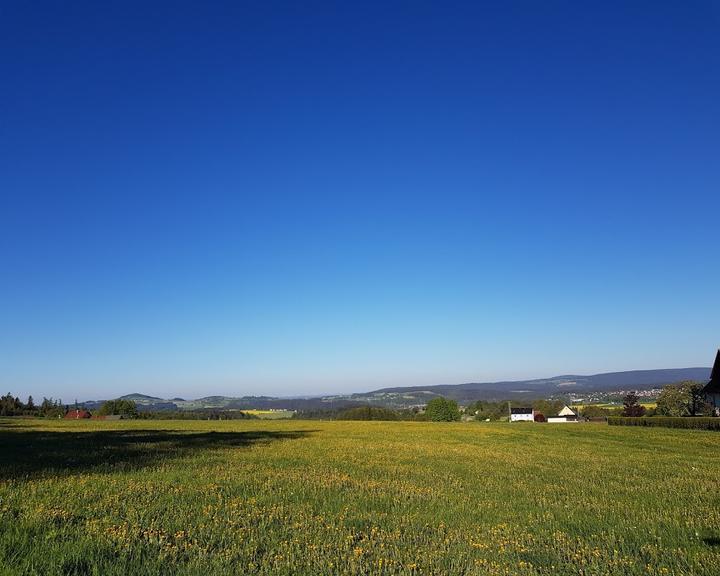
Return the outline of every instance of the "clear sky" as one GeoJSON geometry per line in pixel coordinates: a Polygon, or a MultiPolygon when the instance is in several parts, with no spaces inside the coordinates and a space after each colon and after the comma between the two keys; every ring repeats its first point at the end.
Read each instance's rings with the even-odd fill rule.
{"type": "Polygon", "coordinates": [[[388,385],[481,381],[635,369],[711,365],[720,337],[720,3],[708,1],[488,2],[139,2],[127,1],[29,2],[10,0],[0,3],[0,388],[22,396],[99,399],[137,391],[166,397],[253,394],[294,395],[368,390],[388,385]]]}

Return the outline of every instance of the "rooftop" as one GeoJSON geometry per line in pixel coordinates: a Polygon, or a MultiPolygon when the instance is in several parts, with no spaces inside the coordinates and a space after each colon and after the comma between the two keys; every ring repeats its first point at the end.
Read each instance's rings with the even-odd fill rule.
{"type": "Polygon", "coordinates": [[[533,409],[530,407],[522,407],[520,408],[511,408],[511,414],[529,414],[533,412],[533,409]]]}
{"type": "Polygon", "coordinates": [[[711,374],[710,380],[703,390],[704,393],[720,393],[720,348],[717,353],[713,368],[711,374]]]}

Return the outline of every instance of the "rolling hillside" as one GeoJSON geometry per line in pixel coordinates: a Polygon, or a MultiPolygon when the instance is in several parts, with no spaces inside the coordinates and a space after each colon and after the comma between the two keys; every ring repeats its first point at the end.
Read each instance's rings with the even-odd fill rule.
{"type": "MultiPolygon", "coordinates": [[[[445,396],[456,400],[462,404],[478,400],[524,399],[541,398],[564,393],[580,394],[585,393],[634,389],[639,390],[659,387],[666,384],[683,380],[706,381],[709,377],[711,368],[684,368],[678,369],[643,370],[605,373],[590,375],[563,375],[544,379],[406,387],[383,388],[372,392],[310,398],[280,398],[265,396],[248,396],[240,397],[210,396],[192,400],[177,398],[171,400],[135,393],[121,397],[136,402],[140,410],[158,411],[165,410],[233,410],[262,409],[315,410],[344,408],[368,403],[396,408],[422,405],[435,396],[445,396]]],[[[83,404],[90,409],[98,408],[104,401],[88,401],[83,404]]]]}

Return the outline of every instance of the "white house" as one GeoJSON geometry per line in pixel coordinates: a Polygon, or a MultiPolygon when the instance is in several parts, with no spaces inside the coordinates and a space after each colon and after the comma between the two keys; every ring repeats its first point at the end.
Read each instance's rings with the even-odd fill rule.
{"type": "Polygon", "coordinates": [[[524,421],[534,422],[534,410],[531,408],[521,407],[523,408],[511,408],[510,420],[511,422],[524,421]]]}
{"type": "Polygon", "coordinates": [[[557,417],[550,417],[546,420],[550,423],[571,422],[577,422],[577,416],[575,412],[569,407],[565,405],[562,410],[560,410],[557,417]]]}

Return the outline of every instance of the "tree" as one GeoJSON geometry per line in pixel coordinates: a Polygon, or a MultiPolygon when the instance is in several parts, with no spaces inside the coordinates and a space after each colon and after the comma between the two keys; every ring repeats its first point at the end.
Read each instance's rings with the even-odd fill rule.
{"type": "Polygon", "coordinates": [[[667,416],[695,416],[706,411],[707,407],[702,390],[704,386],[700,383],[692,381],[684,381],[679,383],[665,386],[658,397],[657,404],[657,414],[667,416]]]}
{"type": "Polygon", "coordinates": [[[45,417],[50,418],[55,418],[64,414],[61,406],[57,401],[52,398],[46,398],[44,397],[39,410],[40,414],[45,417]]]}
{"type": "Polygon", "coordinates": [[[703,391],[705,387],[703,383],[692,381],[685,381],[681,384],[686,391],[688,398],[688,408],[690,416],[694,416],[708,412],[709,407],[704,395],[703,391]]]}
{"type": "Polygon", "coordinates": [[[0,397],[0,416],[9,416],[18,415],[22,413],[23,406],[17,397],[13,397],[11,393],[8,392],[4,397],[0,397]]]}
{"type": "Polygon", "coordinates": [[[456,421],[460,420],[460,413],[457,402],[443,397],[437,397],[428,402],[425,413],[429,421],[456,421]]]}
{"type": "Polygon", "coordinates": [[[676,417],[688,415],[688,400],[687,395],[678,383],[664,386],[657,400],[657,413],[664,416],[674,416],[676,417]]]}
{"type": "Polygon", "coordinates": [[[98,413],[100,415],[121,415],[136,418],[138,414],[136,403],[134,401],[128,400],[117,399],[107,401],[103,404],[98,413]]]}
{"type": "Polygon", "coordinates": [[[557,416],[560,411],[566,404],[561,400],[546,400],[542,399],[534,401],[532,407],[537,412],[541,412],[544,416],[548,417],[552,417],[557,416]]]}
{"type": "Polygon", "coordinates": [[[29,411],[34,411],[36,408],[32,397],[31,394],[28,398],[26,405],[26,409],[29,411]]]}
{"type": "Polygon", "coordinates": [[[634,417],[643,416],[645,413],[645,407],[639,404],[639,398],[636,394],[631,392],[624,397],[623,402],[623,410],[622,415],[628,417],[634,417]]]}

